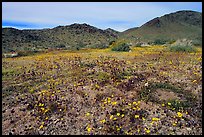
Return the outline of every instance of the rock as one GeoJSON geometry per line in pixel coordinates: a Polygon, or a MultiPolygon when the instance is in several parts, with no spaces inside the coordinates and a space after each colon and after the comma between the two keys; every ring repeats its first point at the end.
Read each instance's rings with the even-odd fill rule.
{"type": "Polygon", "coordinates": [[[12,108],[11,113],[14,113],[16,111],[13,109],[12,108]]]}
{"type": "Polygon", "coordinates": [[[40,130],[39,133],[39,135],[43,135],[44,133],[45,132],[40,130]]]}
{"type": "Polygon", "coordinates": [[[13,135],[13,132],[9,132],[9,135],[13,135]]]}
{"type": "Polygon", "coordinates": [[[182,132],[176,132],[176,135],[182,135],[182,132]]]}
{"type": "Polygon", "coordinates": [[[193,129],[189,128],[186,128],[187,131],[191,131],[193,129]]]}

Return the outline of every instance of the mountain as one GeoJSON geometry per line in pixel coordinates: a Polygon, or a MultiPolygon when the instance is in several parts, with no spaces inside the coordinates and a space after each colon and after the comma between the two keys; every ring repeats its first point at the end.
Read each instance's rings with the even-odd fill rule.
{"type": "Polygon", "coordinates": [[[132,42],[132,43],[145,42],[152,42],[158,39],[166,41],[170,41],[180,39],[186,38],[187,39],[195,41],[193,42],[198,42],[202,43],[202,13],[193,11],[189,11],[183,10],[185,11],[180,11],[164,15],[165,16],[157,17],[155,18],[142,25],[141,27],[132,28],[125,31],[120,34],[120,38],[126,39],[132,42]]]}
{"type": "Polygon", "coordinates": [[[178,39],[185,39],[192,40],[195,44],[202,45],[202,13],[193,11],[184,10],[164,15],[164,16],[154,18],[141,26],[129,29],[123,32],[119,32],[109,28],[105,30],[99,29],[93,26],[86,24],[79,24],[75,23],[70,25],[64,26],[58,26],[54,28],[50,29],[28,30],[20,30],[12,28],[2,28],[2,53],[7,52],[23,50],[33,51],[40,50],[57,48],[68,49],[91,48],[102,48],[107,47],[110,42],[114,40],[120,39],[124,39],[132,43],[133,45],[138,43],[145,42],[145,43],[149,42],[151,43],[157,40],[168,41],[166,42],[174,41],[178,39]]]}
{"type": "Polygon", "coordinates": [[[105,31],[114,35],[115,35],[117,38],[120,32],[110,28],[106,29],[105,31]]]}
{"type": "Polygon", "coordinates": [[[115,32],[117,31],[109,30],[103,30],[84,23],[85,24],[75,24],[77,23],[65,26],[59,26],[51,29],[31,30],[20,30],[12,28],[3,28],[2,31],[2,51],[5,52],[15,51],[22,50],[36,50],[52,48],[62,48],[69,49],[87,47],[96,47],[99,45],[105,45],[107,46],[110,41],[115,40],[118,36],[119,35],[115,32]]]}

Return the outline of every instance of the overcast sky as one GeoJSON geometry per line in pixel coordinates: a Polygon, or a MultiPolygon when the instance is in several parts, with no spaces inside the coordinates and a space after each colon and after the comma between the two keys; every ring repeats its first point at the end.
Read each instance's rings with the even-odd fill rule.
{"type": "Polygon", "coordinates": [[[134,27],[138,27],[142,25],[148,21],[156,17],[159,17],[163,15],[181,10],[191,10],[195,11],[202,12],[202,2],[2,2],[2,27],[12,27],[20,29],[34,29],[51,28],[55,27],[59,25],[69,25],[75,23],[86,23],[94,26],[101,29],[112,28],[119,31],[123,31],[134,27]]]}

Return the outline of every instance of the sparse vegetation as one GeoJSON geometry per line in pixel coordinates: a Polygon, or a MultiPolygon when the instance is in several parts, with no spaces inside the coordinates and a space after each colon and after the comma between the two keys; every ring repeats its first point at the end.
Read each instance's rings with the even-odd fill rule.
{"type": "Polygon", "coordinates": [[[198,46],[195,54],[184,52],[183,54],[166,51],[165,46],[153,46],[148,48],[132,47],[132,52],[113,52],[111,47],[104,49],[81,49],[78,51],[52,51],[42,54],[38,54],[31,56],[11,58],[3,58],[2,63],[2,112],[3,134],[8,134],[11,130],[15,129],[14,134],[92,134],[120,134],[127,135],[136,134],[140,135],[155,134],[168,134],[164,127],[175,128],[175,131],[171,134],[179,134],[181,130],[180,125],[185,128],[187,123],[191,123],[186,127],[190,129],[188,133],[181,131],[188,134],[200,134],[201,117],[202,95],[202,91],[199,87],[202,85],[201,68],[201,50],[198,46]],[[200,129],[195,132],[194,128],[200,129]],[[168,126],[161,124],[165,122],[168,126]],[[194,121],[197,125],[190,122],[194,121]]]}
{"type": "Polygon", "coordinates": [[[192,46],[186,45],[188,46],[180,45],[174,45],[176,46],[171,46],[169,47],[170,51],[175,52],[196,52],[196,49],[192,46]]]}
{"type": "Polygon", "coordinates": [[[183,11],[166,15],[160,18],[156,18],[139,27],[120,33],[111,29],[101,30],[87,24],[74,24],[67,26],[59,26],[53,29],[35,30],[19,30],[10,28],[2,30],[2,49],[6,54],[2,54],[2,71],[2,134],[27,135],[55,135],[70,134],[77,135],[81,134],[90,135],[179,135],[202,135],[202,46],[198,46],[202,43],[201,14],[196,12],[187,11],[183,11]]]}
{"type": "Polygon", "coordinates": [[[162,45],[166,43],[166,40],[157,39],[152,43],[155,45],[162,45]]]}

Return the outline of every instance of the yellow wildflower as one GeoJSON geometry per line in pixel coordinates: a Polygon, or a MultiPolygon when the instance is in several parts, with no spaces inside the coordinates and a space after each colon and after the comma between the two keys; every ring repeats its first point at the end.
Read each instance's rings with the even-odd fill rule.
{"type": "Polygon", "coordinates": [[[117,120],[117,118],[113,118],[113,120],[117,120]]]}
{"type": "Polygon", "coordinates": [[[43,103],[39,103],[39,106],[44,106],[44,104],[43,103]]]}
{"type": "Polygon", "coordinates": [[[42,125],[38,128],[41,129],[43,128],[43,125],[42,125]]]}
{"type": "Polygon", "coordinates": [[[162,105],[163,106],[165,106],[164,102],[162,105]]]}
{"type": "Polygon", "coordinates": [[[124,117],[124,114],[122,114],[121,117],[124,117]]]}
{"type": "Polygon", "coordinates": [[[110,118],[111,120],[113,117],[113,115],[111,115],[110,118]]]}
{"type": "Polygon", "coordinates": [[[87,131],[90,132],[91,130],[90,126],[88,129],[87,127],[87,131]]]}
{"type": "Polygon", "coordinates": [[[161,119],[157,118],[152,118],[152,121],[159,121],[161,119]]]}
{"type": "Polygon", "coordinates": [[[170,101],[169,103],[168,101],[168,105],[171,105],[170,101]]]}
{"type": "Polygon", "coordinates": [[[133,104],[138,104],[135,102],[133,102],[133,104]]]}
{"type": "Polygon", "coordinates": [[[86,116],[89,116],[91,114],[88,112],[87,111],[86,116]]]}
{"type": "Polygon", "coordinates": [[[120,113],[117,113],[117,116],[120,116],[120,113]]]}
{"type": "Polygon", "coordinates": [[[146,133],[150,133],[150,130],[146,130],[146,133]]]}
{"type": "Polygon", "coordinates": [[[142,120],[146,120],[143,116],[142,119],[142,120]]]}
{"type": "Polygon", "coordinates": [[[45,113],[49,111],[49,109],[47,109],[43,112],[45,113]]]}
{"type": "Polygon", "coordinates": [[[46,108],[41,108],[42,111],[46,110],[44,109],[46,108]]]}
{"type": "Polygon", "coordinates": [[[137,131],[139,134],[140,130],[140,129],[138,129],[137,131]]]}
{"type": "Polygon", "coordinates": [[[116,105],[118,103],[116,102],[112,102],[112,105],[116,105]]]}
{"type": "Polygon", "coordinates": [[[134,107],[131,109],[136,110],[136,108],[134,107]]]}
{"type": "Polygon", "coordinates": [[[97,84],[95,85],[97,89],[98,88],[101,87],[97,84]]]}
{"type": "Polygon", "coordinates": [[[135,118],[139,118],[139,115],[135,115],[135,118]]]}
{"type": "Polygon", "coordinates": [[[105,123],[106,120],[104,119],[99,122],[104,123],[105,123]]]}
{"type": "Polygon", "coordinates": [[[178,117],[182,117],[184,115],[182,113],[178,112],[177,113],[178,117]]]}

